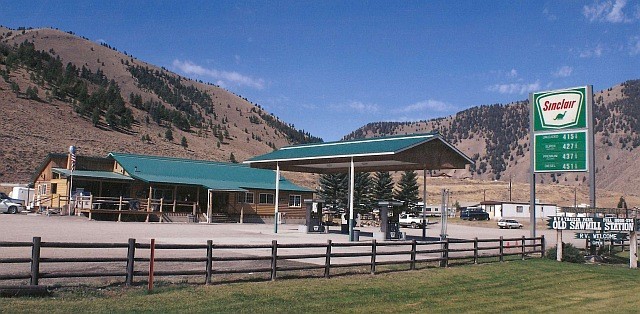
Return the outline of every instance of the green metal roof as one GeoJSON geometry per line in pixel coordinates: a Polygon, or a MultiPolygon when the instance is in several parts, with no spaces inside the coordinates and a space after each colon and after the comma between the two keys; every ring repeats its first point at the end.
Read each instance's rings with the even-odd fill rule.
{"type": "Polygon", "coordinates": [[[326,158],[377,155],[390,155],[432,139],[437,136],[434,134],[420,134],[416,135],[393,136],[334,142],[308,144],[284,147],[276,151],[249,159],[247,163],[263,161],[276,161],[297,160],[309,158],[326,158]]]}
{"type": "MultiPolygon", "coordinates": [[[[118,153],[111,153],[107,156],[115,159],[131,177],[145,182],[173,184],[196,185],[215,190],[234,191],[244,191],[248,189],[260,189],[271,190],[275,189],[275,172],[271,170],[254,169],[245,165],[210,161],[185,159],[155,156],[118,153]]],[[[312,190],[298,186],[281,177],[280,184],[280,190],[312,192],[312,190]]]]}
{"type": "Polygon", "coordinates": [[[98,171],[78,170],[74,170],[72,173],[71,170],[60,168],[52,168],[52,172],[60,174],[66,177],[73,175],[73,177],[78,177],[95,178],[111,180],[118,180],[133,181],[134,179],[130,177],[121,174],[108,171],[98,171]]]}
{"type": "Polygon", "coordinates": [[[445,140],[437,133],[429,133],[361,139],[355,140],[308,144],[284,147],[275,151],[249,159],[244,162],[254,168],[277,169],[291,171],[318,173],[330,173],[343,172],[349,169],[352,161],[357,172],[435,169],[460,169],[474,162],[445,140]]]}

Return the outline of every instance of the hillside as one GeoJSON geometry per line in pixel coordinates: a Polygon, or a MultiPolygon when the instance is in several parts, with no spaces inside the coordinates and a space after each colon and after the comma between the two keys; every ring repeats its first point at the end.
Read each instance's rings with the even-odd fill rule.
{"type": "MultiPolygon", "coordinates": [[[[73,34],[53,29],[24,29],[12,30],[0,26],[0,110],[2,132],[0,136],[4,147],[0,152],[0,182],[27,182],[40,162],[51,152],[65,152],[70,145],[76,145],[79,154],[101,156],[113,151],[224,161],[241,161],[286,145],[322,140],[295,128],[243,98],[216,86],[188,79],[140,60],[105,44],[99,44],[73,34]]],[[[301,178],[303,184],[309,180],[301,178]]]]}
{"type": "MultiPolygon", "coordinates": [[[[528,100],[506,105],[498,104],[474,107],[445,118],[415,122],[377,122],[368,124],[349,134],[344,138],[356,138],[408,133],[438,131],[449,141],[475,161],[475,166],[469,171],[451,171],[452,177],[482,180],[499,180],[505,182],[511,179],[516,182],[526,183],[529,179],[530,154],[529,149],[529,109],[528,100]]],[[[597,188],[619,193],[618,195],[637,195],[640,182],[640,155],[638,148],[640,144],[640,80],[632,80],[602,91],[596,92],[594,96],[596,125],[595,141],[597,176],[596,180],[597,188]]],[[[586,173],[560,173],[538,176],[538,182],[547,184],[586,187],[588,182],[586,173]]]]}

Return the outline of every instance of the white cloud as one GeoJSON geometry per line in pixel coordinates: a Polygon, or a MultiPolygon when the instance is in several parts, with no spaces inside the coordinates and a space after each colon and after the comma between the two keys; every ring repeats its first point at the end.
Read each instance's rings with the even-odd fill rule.
{"type": "Polygon", "coordinates": [[[567,77],[571,75],[573,70],[573,68],[569,66],[561,66],[557,71],[553,73],[554,76],[559,77],[567,77]]]}
{"type": "Polygon", "coordinates": [[[508,74],[509,77],[517,77],[518,73],[516,69],[512,69],[508,74]]]}
{"type": "Polygon", "coordinates": [[[378,105],[374,104],[366,104],[359,101],[353,101],[346,106],[354,111],[361,113],[377,113],[380,109],[378,105]]]}
{"type": "Polygon", "coordinates": [[[630,50],[629,52],[631,56],[635,56],[640,54],[640,36],[635,36],[630,39],[630,41],[629,46],[630,50]]]}
{"type": "Polygon", "coordinates": [[[587,49],[583,51],[580,53],[580,57],[583,58],[598,57],[602,56],[603,52],[603,48],[601,44],[598,44],[597,46],[591,49],[587,49]]]}
{"type": "Polygon", "coordinates": [[[492,85],[488,87],[488,90],[492,92],[497,92],[501,94],[520,94],[520,95],[535,91],[540,90],[540,82],[536,81],[535,83],[527,83],[523,84],[519,83],[501,84],[492,85]]]}
{"type": "Polygon", "coordinates": [[[257,89],[263,89],[265,84],[264,79],[257,79],[232,71],[224,71],[213,69],[208,69],[187,60],[183,61],[177,59],[173,61],[173,66],[186,74],[205,76],[211,77],[216,80],[216,84],[222,87],[225,87],[231,85],[248,86],[257,89]]]}
{"type": "MultiPolygon", "coordinates": [[[[583,14],[589,21],[594,22],[594,21],[616,23],[628,22],[632,22],[634,20],[626,16],[623,11],[627,3],[627,0],[617,0],[613,1],[612,0],[601,2],[597,1],[590,5],[585,5],[583,8],[583,14]]],[[[637,14],[633,17],[637,19],[637,14]]]]}
{"type": "Polygon", "coordinates": [[[431,99],[422,101],[402,107],[395,111],[404,113],[417,112],[422,112],[426,111],[433,112],[447,112],[455,108],[454,106],[444,102],[436,100],[431,99]]]}

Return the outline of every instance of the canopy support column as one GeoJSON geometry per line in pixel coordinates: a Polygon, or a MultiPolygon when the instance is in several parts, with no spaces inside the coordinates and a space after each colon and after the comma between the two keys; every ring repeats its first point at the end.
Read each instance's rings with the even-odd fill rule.
{"type": "Polygon", "coordinates": [[[355,178],[354,167],[354,162],[352,156],[350,161],[349,176],[349,209],[350,213],[349,224],[349,241],[354,241],[354,185],[355,178]]]}
{"type": "Polygon", "coordinates": [[[426,175],[427,173],[426,164],[423,170],[423,198],[422,219],[422,241],[426,241],[426,212],[427,201],[426,182],[426,175]]]}
{"type": "Polygon", "coordinates": [[[276,172],[275,193],[275,202],[274,227],[274,232],[278,234],[278,224],[279,204],[279,192],[280,172],[280,167],[278,162],[276,162],[276,172]]]}
{"type": "Polygon", "coordinates": [[[207,191],[208,202],[207,211],[207,223],[211,223],[212,209],[213,205],[212,198],[212,191],[213,190],[209,189],[207,191]]]}

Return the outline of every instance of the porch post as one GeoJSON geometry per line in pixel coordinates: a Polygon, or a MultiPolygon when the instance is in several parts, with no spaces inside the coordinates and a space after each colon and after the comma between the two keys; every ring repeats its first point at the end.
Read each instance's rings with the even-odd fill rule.
{"type": "Polygon", "coordinates": [[[152,191],[152,186],[150,183],[149,190],[147,206],[147,212],[149,212],[151,207],[152,191]]]}
{"type": "Polygon", "coordinates": [[[349,224],[349,241],[354,241],[354,185],[355,178],[354,167],[354,162],[352,156],[350,161],[349,176],[349,209],[350,213],[349,224]]]}
{"type": "Polygon", "coordinates": [[[280,163],[276,162],[276,172],[275,193],[275,205],[274,226],[274,232],[277,233],[278,231],[278,221],[279,201],[279,189],[280,173],[280,169],[279,164],[280,163]]]}
{"type": "Polygon", "coordinates": [[[200,208],[199,203],[200,191],[200,187],[197,187],[197,192],[196,201],[194,205],[193,214],[194,215],[198,214],[197,213],[197,209],[199,209],[200,208]]]}
{"type": "Polygon", "coordinates": [[[173,195],[173,206],[172,211],[175,212],[176,212],[177,193],[177,185],[174,186],[173,195]]]}

